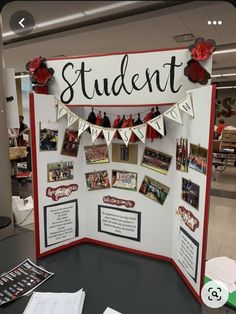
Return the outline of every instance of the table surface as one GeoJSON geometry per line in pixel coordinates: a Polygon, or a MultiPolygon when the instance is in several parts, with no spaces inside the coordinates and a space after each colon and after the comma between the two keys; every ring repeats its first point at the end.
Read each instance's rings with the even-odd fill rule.
{"type": "MultiPolygon", "coordinates": [[[[179,313],[183,314],[224,313],[236,313],[229,308],[211,309],[199,304],[173,268],[168,262],[160,261],[150,258],[90,244],[82,244],[37,260],[35,258],[34,237],[34,233],[29,231],[25,231],[0,242],[0,250],[1,254],[0,263],[0,273],[5,272],[9,270],[24,260],[28,258],[50,271],[55,273],[54,276],[37,288],[36,291],[55,292],[74,292],[84,287],[86,295],[83,314],[102,314],[108,306],[124,314],[166,314],[179,313]]],[[[0,307],[0,313],[9,314],[22,314],[30,298],[25,296],[13,302],[0,307]]]]}

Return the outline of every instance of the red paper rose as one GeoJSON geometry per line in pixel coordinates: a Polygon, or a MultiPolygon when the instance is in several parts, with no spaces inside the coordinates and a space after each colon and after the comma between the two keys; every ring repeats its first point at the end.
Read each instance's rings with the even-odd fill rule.
{"type": "Polygon", "coordinates": [[[198,61],[200,61],[207,60],[211,55],[215,49],[215,41],[209,39],[205,41],[204,38],[198,38],[193,45],[190,46],[189,49],[191,53],[192,58],[198,61]]]}
{"type": "Polygon", "coordinates": [[[40,84],[44,84],[48,83],[48,82],[52,77],[53,71],[52,73],[51,69],[48,69],[44,67],[39,67],[41,68],[36,69],[34,73],[34,77],[33,75],[35,82],[36,80],[36,83],[40,84]]]}
{"type": "Polygon", "coordinates": [[[188,61],[187,65],[184,70],[184,75],[187,76],[190,81],[194,83],[198,83],[202,85],[203,85],[207,84],[208,80],[209,79],[211,78],[210,74],[206,71],[204,67],[202,67],[200,63],[197,61],[192,59],[188,61]]]}
{"type": "Polygon", "coordinates": [[[46,85],[44,86],[37,85],[33,86],[33,89],[36,93],[41,94],[48,94],[49,90],[48,86],[46,85]]]}
{"type": "Polygon", "coordinates": [[[47,94],[48,92],[48,84],[53,77],[54,70],[51,68],[47,68],[46,61],[46,59],[42,57],[37,57],[32,60],[31,60],[26,64],[26,68],[30,75],[31,83],[35,84],[33,88],[35,92],[43,94],[47,94]]]}

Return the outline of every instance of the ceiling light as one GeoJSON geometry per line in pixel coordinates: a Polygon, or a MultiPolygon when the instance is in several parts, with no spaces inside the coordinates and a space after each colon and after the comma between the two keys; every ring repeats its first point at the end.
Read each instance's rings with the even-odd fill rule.
{"type": "Polygon", "coordinates": [[[193,34],[189,33],[188,34],[184,34],[175,36],[173,36],[173,39],[178,43],[186,42],[191,41],[193,41],[195,38],[193,34]]]}
{"type": "MultiPolygon", "coordinates": [[[[35,29],[38,29],[62,23],[74,20],[85,17],[85,16],[103,12],[117,8],[122,7],[136,3],[142,2],[140,1],[120,1],[120,2],[101,7],[83,12],[81,12],[74,14],[55,19],[49,20],[35,25],[35,29]]],[[[2,34],[3,38],[4,38],[8,37],[16,34],[12,31],[10,31],[2,34]]]]}
{"type": "Polygon", "coordinates": [[[236,73],[225,73],[221,74],[215,74],[211,75],[212,78],[219,77],[225,77],[236,76],[236,73]]]}
{"type": "Polygon", "coordinates": [[[85,15],[92,15],[94,14],[103,12],[117,8],[129,5],[140,2],[143,2],[141,1],[119,1],[121,2],[111,4],[106,6],[104,6],[97,8],[85,11],[84,12],[85,15]]]}
{"type": "Polygon", "coordinates": [[[18,74],[20,75],[15,75],[15,78],[18,78],[29,77],[29,74],[18,74]]]}
{"type": "Polygon", "coordinates": [[[229,53],[236,52],[236,48],[228,48],[230,49],[221,50],[217,50],[212,53],[214,54],[218,54],[229,53]]]}
{"type": "Polygon", "coordinates": [[[236,86],[218,86],[220,87],[216,87],[216,89],[231,89],[236,88],[236,86]]]}

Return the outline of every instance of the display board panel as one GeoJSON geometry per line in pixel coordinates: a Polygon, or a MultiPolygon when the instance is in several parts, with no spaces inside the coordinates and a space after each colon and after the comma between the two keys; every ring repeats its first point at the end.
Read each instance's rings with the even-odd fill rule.
{"type": "MultiPolygon", "coordinates": [[[[145,121],[148,112],[154,110],[149,105],[155,99],[142,92],[137,98],[124,97],[122,93],[114,100],[121,100],[108,103],[109,96],[101,105],[96,97],[90,102],[76,106],[62,107],[64,114],[57,119],[62,88],[60,81],[60,69],[72,60],[48,60],[48,65],[54,67],[55,75],[54,96],[30,95],[33,158],[37,255],[41,256],[83,241],[90,241],[171,261],[199,301],[203,278],[208,208],[208,198],[210,174],[209,170],[211,166],[209,157],[206,171],[199,171],[185,164],[191,147],[199,146],[211,152],[211,134],[213,126],[214,87],[208,86],[186,91],[186,86],[198,87],[198,84],[184,83],[182,93],[174,99],[169,93],[165,93],[165,101],[160,99],[159,116],[152,125],[145,121]],[[144,121],[139,130],[146,133],[144,138],[129,145],[127,144],[132,137],[132,129],[117,131],[112,141],[103,137],[110,129],[86,122],[87,117],[91,114],[91,107],[98,105],[100,113],[95,111],[97,116],[102,113],[111,116],[111,126],[119,112],[120,102],[122,107],[119,115],[141,117],[144,121]],[[149,135],[154,132],[158,125],[162,125],[160,134],[154,140],[149,135]],[[49,145],[45,139],[49,133],[54,136],[57,131],[57,139],[53,139],[49,145]],[[60,225],[63,215],[65,215],[68,227],[60,225]],[[81,132],[81,122],[87,128],[81,132]],[[171,107],[164,104],[176,101],[171,107]],[[181,100],[187,91],[188,98],[181,100]],[[187,101],[192,107],[188,112],[187,101]],[[179,152],[180,147],[186,152],[179,152]],[[103,151],[106,144],[108,149],[103,151]],[[129,147],[136,148],[129,151],[129,147]],[[49,222],[45,222],[46,215],[49,222]],[[65,209],[64,204],[69,205],[65,209]]],[[[142,54],[135,53],[130,55],[140,57],[140,63],[144,68],[148,51],[142,54]]],[[[109,56],[87,57],[101,67],[100,58],[109,58],[109,56]]],[[[198,167],[198,163],[205,164],[200,155],[191,162],[198,167]]],[[[189,51],[180,49],[180,54],[184,53],[189,59],[189,51]]],[[[182,73],[180,80],[186,81],[182,73]]],[[[120,58],[126,54],[116,54],[120,58]]],[[[210,68],[210,61],[205,64],[210,68]]],[[[161,55],[160,60],[165,57],[161,55]]]]}

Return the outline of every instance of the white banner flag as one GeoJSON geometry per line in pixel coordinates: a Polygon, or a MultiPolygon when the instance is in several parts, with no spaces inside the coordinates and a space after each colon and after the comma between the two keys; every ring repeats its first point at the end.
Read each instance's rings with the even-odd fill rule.
{"type": "Polygon", "coordinates": [[[120,128],[122,129],[118,129],[118,131],[122,139],[126,145],[127,146],[128,146],[132,132],[131,128],[120,128]]]}
{"type": "Polygon", "coordinates": [[[76,114],[74,114],[71,110],[67,109],[67,117],[68,121],[67,123],[67,127],[69,127],[76,122],[79,118],[76,114]]]}
{"type": "Polygon", "coordinates": [[[110,128],[103,128],[102,131],[107,144],[107,146],[109,146],[116,132],[116,129],[110,128]]]}
{"type": "Polygon", "coordinates": [[[78,134],[78,138],[90,125],[90,123],[85,120],[81,119],[79,119],[78,134]]]}
{"type": "Polygon", "coordinates": [[[57,107],[57,120],[58,120],[63,117],[63,116],[67,114],[67,107],[59,101],[58,101],[56,105],[57,107]]]}
{"type": "Polygon", "coordinates": [[[139,139],[144,143],[145,143],[146,137],[147,124],[142,124],[131,128],[132,130],[139,139]]]}
{"type": "Polygon", "coordinates": [[[102,131],[102,127],[93,125],[94,124],[90,124],[90,127],[91,133],[92,142],[93,144],[101,132],[102,131]]]}
{"type": "Polygon", "coordinates": [[[165,112],[164,111],[164,116],[182,125],[182,120],[180,112],[178,105],[179,104],[176,104],[174,105],[169,109],[165,112]]]}
{"type": "Polygon", "coordinates": [[[150,126],[163,136],[165,136],[165,134],[164,123],[163,114],[160,115],[154,118],[147,122],[150,126]]]}
{"type": "Polygon", "coordinates": [[[190,93],[188,93],[183,99],[178,102],[179,109],[187,114],[192,117],[194,117],[193,106],[192,99],[190,93]]]}

